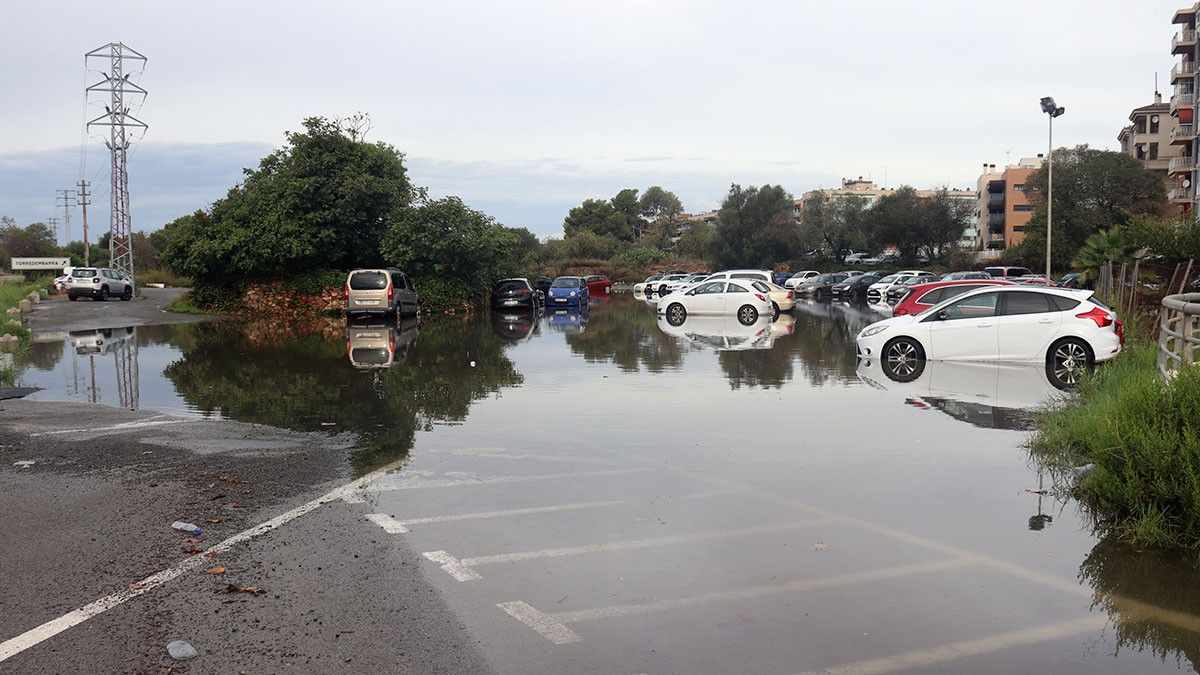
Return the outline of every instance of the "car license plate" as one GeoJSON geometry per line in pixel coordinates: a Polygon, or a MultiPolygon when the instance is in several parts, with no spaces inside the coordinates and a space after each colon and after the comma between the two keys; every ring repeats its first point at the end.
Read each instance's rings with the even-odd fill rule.
{"type": "Polygon", "coordinates": [[[356,305],[363,306],[372,306],[378,304],[378,300],[356,300],[356,305]]]}
{"type": "Polygon", "coordinates": [[[555,298],[555,302],[563,303],[566,302],[566,299],[562,298],[555,298]]]}
{"type": "Polygon", "coordinates": [[[518,300],[505,300],[503,304],[507,306],[512,306],[518,304],[518,300]]]}

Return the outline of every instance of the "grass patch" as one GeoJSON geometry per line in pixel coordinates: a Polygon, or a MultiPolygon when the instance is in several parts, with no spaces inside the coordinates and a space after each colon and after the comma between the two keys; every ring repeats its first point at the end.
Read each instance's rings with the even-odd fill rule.
{"type": "Polygon", "coordinates": [[[190,288],[193,284],[191,279],[187,277],[176,273],[166,268],[159,267],[159,268],[138,271],[136,278],[136,283],[140,286],[153,283],[161,283],[168,287],[185,288],[190,288]]]}
{"type": "Polygon", "coordinates": [[[1034,456],[1049,467],[1059,486],[1068,489],[1087,507],[1099,531],[1139,548],[1184,548],[1200,554],[1200,367],[1183,368],[1170,380],[1161,379],[1155,367],[1157,344],[1140,339],[1115,361],[1101,367],[1081,383],[1077,397],[1038,416],[1038,431],[1030,444],[1034,456]],[[1075,468],[1091,464],[1095,467],[1078,479],[1075,468]]]}
{"type": "Polygon", "coordinates": [[[213,314],[214,312],[197,306],[194,302],[191,293],[184,293],[167,304],[165,308],[167,311],[179,313],[192,314],[213,314]]]}

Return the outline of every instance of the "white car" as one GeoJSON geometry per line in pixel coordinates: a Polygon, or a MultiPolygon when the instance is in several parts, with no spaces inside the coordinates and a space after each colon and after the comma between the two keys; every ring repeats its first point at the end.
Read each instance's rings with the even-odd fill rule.
{"type": "Polygon", "coordinates": [[[633,292],[636,294],[645,294],[647,287],[662,278],[661,275],[653,275],[648,277],[642,282],[635,283],[632,288],[633,292]]]}
{"type": "Polygon", "coordinates": [[[772,301],[767,293],[754,289],[749,280],[738,279],[727,281],[719,280],[707,280],[684,291],[678,291],[661,297],[656,305],[657,312],[665,314],[667,322],[674,326],[682,325],[689,315],[711,315],[730,314],[736,316],[738,321],[744,325],[754,324],[760,317],[771,317],[774,311],[772,301]]]}
{"type": "Polygon", "coordinates": [[[874,284],[870,285],[867,290],[867,298],[868,302],[877,302],[886,300],[888,290],[906,278],[924,275],[929,273],[919,270],[903,270],[884,277],[874,284]]]}
{"type": "Polygon", "coordinates": [[[844,263],[849,265],[864,264],[865,260],[870,256],[864,253],[851,253],[844,258],[844,263]]]}
{"type": "Polygon", "coordinates": [[[644,289],[644,293],[648,294],[657,293],[661,295],[667,294],[676,284],[680,284],[686,280],[691,278],[692,274],[670,274],[656,281],[648,282],[644,289]]]}
{"type": "Polygon", "coordinates": [[[775,339],[774,325],[768,315],[750,324],[743,324],[732,317],[724,316],[697,316],[689,317],[681,324],[673,325],[665,315],[658,315],[658,326],[665,334],[684,339],[698,346],[716,351],[734,351],[754,349],[768,349],[772,347],[775,339]]]}
{"type": "Polygon", "coordinates": [[[784,288],[793,289],[800,284],[812,277],[818,276],[820,272],[813,270],[807,270],[798,272],[784,282],[784,288]]]}
{"type": "Polygon", "coordinates": [[[660,294],[665,295],[680,290],[685,290],[693,285],[706,279],[708,275],[702,274],[685,275],[682,279],[677,279],[666,281],[658,286],[660,294]]]}
{"type": "Polygon", "coordinates": [[[957,296],[916,315],[903,315],[870,324],[857,335],[856,345],[859,358],[877,359],[893,380],[909,381],[921,375],[918,364],[926,360],[1028,362],[1044,362],[1049,379],[1063,386],[1073,386],[1083,370],[1119,355],[1124,339],[1123,325],[1114,312],[1098,300],[1090,291],[1070,289],[1043,289],[1032,287],[988,287],[957,296]]]}

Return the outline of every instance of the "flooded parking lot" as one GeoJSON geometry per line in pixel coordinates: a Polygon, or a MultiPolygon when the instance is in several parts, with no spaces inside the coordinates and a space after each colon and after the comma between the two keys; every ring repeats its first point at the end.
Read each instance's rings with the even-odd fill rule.
{"type": "Polygon", "coordinates": [[[854,353],[853,334],[882,315],[867,306],[808,302],[773,321],[694,317],[672,327],[643,300],[620,294],[583,312],[490,314],[467,321],[292,325],[218,323],[145,327],[45,336],[19,363],[23,383],[44,388],[34,399],[75,401],[266,424],[301,431],[356,433],[355,472],[363,478],[343,500],[361,511],[360,528],[420,552],[430,578],[500,672],[1071,672],[1110,673],[1191,671],[1200,663],[1200,575],[1177,559],[1129,552],[1114,542],[1097,541],[1072,506],[1040,492],[1048,483],[1022,448],[1036,408],[1061,395],[1039,367],[929,363],[909,382],[897,382],[854,353]]]}

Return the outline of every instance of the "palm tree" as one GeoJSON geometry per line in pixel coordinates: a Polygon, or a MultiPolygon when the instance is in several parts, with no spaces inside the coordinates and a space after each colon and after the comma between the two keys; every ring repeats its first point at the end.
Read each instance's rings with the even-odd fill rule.
{"type": "Polygon", "coordinates": [[[1089,237],[1072,262],[1073,267],[1081,271],[1084,280],[1090,279],[1098,269],[1107,264],[1128,261],[1137,250],[1137,246],[1128,241],[1123,230],[1116,225],[1107,230],[1100,230],[1089,237]]]}

